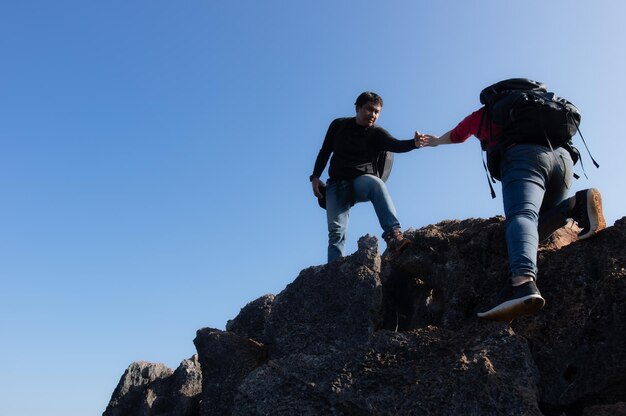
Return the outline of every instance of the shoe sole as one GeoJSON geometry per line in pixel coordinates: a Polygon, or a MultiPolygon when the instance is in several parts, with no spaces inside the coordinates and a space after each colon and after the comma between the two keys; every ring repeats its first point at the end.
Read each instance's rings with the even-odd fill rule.
{"type": "Polygon", "coordinates": [[[539,295],[533,294],[525,297],[505,302],[495,307],[488,311],[476,314],[478,317],[484,319],[508,323],[512,322],[512,320],[522,315],[532,314],[542,309],[545,304],[545,300],[539,295]]]}
{"type": "Polygon", "coordinates": [[[590,228],[585,234],[579,235],[578,239],[583,240],[592,237],[602,230],[606,228],[606,223],[605,219],[603,215],[602,206],[602,200],[600,192],[597,189],[593,188],[588,192],[591,192],[591,198],[587,197],[587,212],[597,214],[595,215],[589,215],[590,228]]]}

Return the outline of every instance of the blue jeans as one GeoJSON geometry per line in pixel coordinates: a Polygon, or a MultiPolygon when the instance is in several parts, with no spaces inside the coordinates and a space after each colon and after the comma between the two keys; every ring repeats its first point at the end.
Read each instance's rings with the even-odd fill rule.
{"type": "Polygon", "coordinates": [[[371,201],[373,205],[380,224],[383,230],[383,237],[394,229],[400,227],[395,208],[384,182],[377,176],[366,174],[351,180],[329,181],[326,192],[326,208],[329,240],[328,249],[328,262],[344,255],[348,222],[351,207],[356,203],[361,202],[371,201]]]}
{"type": "Polygon", "coordinates": [[[503,204],[506,218],[506,239],[511,273],[512,277],[525,275],[537,277],[537,255],[538,243],[549,236],[559,228],[565,225],[570,214],[569,203],[567,197],[571,184],[573,172],[573,163],[569,153],[561,148],[551,149],[540,145],[528,144],[519,144],[505,151],[501,163],[503,204]]]}

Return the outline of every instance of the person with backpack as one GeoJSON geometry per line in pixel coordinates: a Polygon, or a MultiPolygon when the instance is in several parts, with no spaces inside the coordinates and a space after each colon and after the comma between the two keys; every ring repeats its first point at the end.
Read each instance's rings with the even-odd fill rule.
{"type": "Polygon", "coordinates": [[[522,315],[535,313],[543,307],[545,302],[536,285],[537,275],[537,251],[539,242],[546,239],[570,219],[576,221],[581,230],[578,236],[580,240],[590,238],[606,227],[600,192],[594,188],[579,191],[572,197],[567,197],[571,186],[574,162],[572,156],[577,159],[579,154],[571,144],[571,137],[577,132],[580,116],[573,104],[548,92],[542,83],[525,79],[517,78],[502,81],[484,89],[481,94],[482,107],[466,117],[453,129],[440,136],[416,134],[420,146],[434,146],[464,142],[472,135],[478,138],[486,153],[491,176],[501,181],[505,218],[505,230],[510,272],[510,280],[491,305],[477,313],[480,318],[508,322],[522,315]]]}
{"type": "Polygon", "coordinates": [[[383,107],[383,99],[375,92],[362,92],[355,101],[356,117],[337,118],[331,122],[315,162],[313,172],[310,178],[314,195],[318,198],[321,206],[326,208],[328,231],[328,263],[344,254],[350,209],[355,203],[371,201],[383,231],[382,236],[390,253],[396,253],[403,250],[410,244],[410,240],[404,238],[393,202],[384,182],[388,173],[380,164],[386,159],[386,152],[403,153],[417,148],[418,138],[403,140],[397,140],[381,127],[375,124],[383,107]],[[330,157],[329,176],[327,187],[320,179],[330,157]]]}

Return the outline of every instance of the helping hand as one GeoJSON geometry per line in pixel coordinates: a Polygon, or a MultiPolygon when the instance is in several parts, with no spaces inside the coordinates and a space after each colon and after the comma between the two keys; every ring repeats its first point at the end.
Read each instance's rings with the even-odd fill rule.
{"type": "Polygon", "coordinates": [[[417,148],[418,147],[433,147],[438,145],[438,137],[433,135],[427,134],[422,134],[417,131],[416,130],[414,139],[415,139],[417,148]]]}

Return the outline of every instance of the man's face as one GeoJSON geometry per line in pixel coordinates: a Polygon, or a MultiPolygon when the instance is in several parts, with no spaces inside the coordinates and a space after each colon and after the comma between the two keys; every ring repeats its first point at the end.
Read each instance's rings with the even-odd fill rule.
{"type": "Polygon", "coordinates": [[[375,124],[379,116],[382,106],[378,103],[372,102],[374,101],[370,101],[365,104],[361,106],[356,108],[356,123],[361,126],[366,127],[370,127],[375,124]]]}

